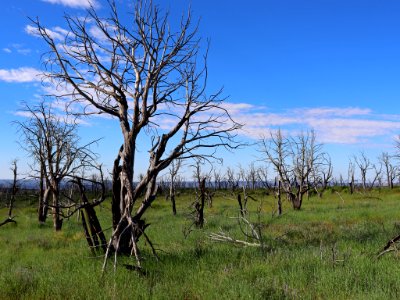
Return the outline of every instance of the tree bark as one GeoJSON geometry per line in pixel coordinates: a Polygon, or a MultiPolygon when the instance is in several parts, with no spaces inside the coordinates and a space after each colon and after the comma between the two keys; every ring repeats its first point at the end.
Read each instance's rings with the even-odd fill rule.
{"type": "Polygon", "coordinates": [[[279,216],[282,215],[282,209],[281,192],[281,182],[282,181],[278,180],[278,186],[277,197],[278,201],[277,199],[278,209],[278,214],[279,216]]]}
{"type": "Polygon", "coordinates": [[[52,205],[53,225],[55,231],[60,231],[62,228],[63,220],[62,220],[60,215],[59,198],[59,192],[57,188],[53,188],[52,190],[52,194],[53,200],[52,205]]]}
{"type": "Polygon", "coordinates": [[[169,197],[171,198],[172,208],[173,215],[176,215],[177,213],[176,206],[175,197],[175,193],[174,193],[169,197]]]}

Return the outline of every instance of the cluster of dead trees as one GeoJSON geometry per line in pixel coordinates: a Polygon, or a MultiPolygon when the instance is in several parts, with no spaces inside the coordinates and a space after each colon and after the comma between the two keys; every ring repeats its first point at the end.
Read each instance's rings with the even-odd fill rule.
{"type": "Polygon", "coordinates": [[[332,177],[332,164],[329,155],[322,151],[322,144],[316,142],[316,134],[312,131],[292,137],[285,137],[280,130],[278,130],[262,141],[260,151],[264,156],[265,161],[271,164],[277,176],[278,185],[277,192],[277,199],[278,213],[282,214],[282,204],[281,195],[285,194],[295,210],[301,209],[304,196],[312,190],[316,191],[320,195],[326,189],[332,177]]]}
{"type": "MultiPolygon", "coordinates": [[[[17,123],[22,135],[22,145],[32,157],[32,175],[38,179],[40,191],[38,213],[38,222],[45,222],[50,209],[55,230],[61,230],[63,219],[79,211],[89,245],[106,253],[104,268],[111,253],[135,256],[138,269],[142,265],[138,242],[142,236],[152,245],[145,231],[148,225],[144,220],[145,213],[157,196],[157,182],[161,174],[169,169],[169,198],[172,204],[172,213],[176,214],[176,186],[183,182],[178,175],[183,161],[197,161],[196,177],[199,195],[194,205],[197,225],[201,227],[204,221],[203,211],[205,203],[212,206],[212,192],[206,192],[207,181],[217,189],[243,190],[245,196],[247,189],[272,188],[267,167],[257,168],[252,163],[248,170],[227,168],[225,179],[215,168],[209,175],[201,175],[199,162],[219,160],[216,149],[220,147],[231,150],[241,146],[235,136],[242,125],[233,120],[225,106],[222,90],[211,93],[207,90],[207,49],[201,53],[201,47],[205,43],[197,36],[197,22],[193,23],[190,11],[177,26],[171,25],[168,14],[150,1],[136,1],[128,19],[114,1],[109,1],[109,16],[101,17],[94,7],[88,9],[86,18],[65,15],[65,37],[56,39],[38,18],[32,21],[36,28],[36,35],[42,39],[49,50],[43,57],[46,70],[43,75],[43,83],[56,87],[52,97],[34,106],[26,105],[25,112],[29,119],[17,123]],[[115,147],[115,159],[111,171],[111,204],[112,232],[107,240],[97,219],[94,208],[106,199],[106,192],[103,171],[96,163],[96,156],[91,147],[96,141],[82,144],[77,133],[78,118],[102,115],[119,125],[122,144],[115,147]],[[137,182],[137,153],[145,150],[138,145],[148,145],[147,167],[137,182]],[[68,195],[62,193],[61,185],[68,181],[74,188],[75,193],[68,195]],[[87,194],[88,183],[95,187],[97,195],[90,201],[87,194]],[[66,106],[64,112],[56,111],[52,105],[55,99],[66,106]],[[95,177],[86,176],[89,172],[100,174],[95,177]]],[[[279,212],[282,212],[281,195],[285,194],[296,210],[301,208],[304,196],[312,190],[322,195],[332,178],[332,163],[316,139],[314,132],[309,132],[293,137],[285,137],[278,131],[261,141],[262,159],[274,169],[273,186],[277,194],[279,212]]],[[[365,160],[354,160],[363,172],[363,183],[370,167],[365,160]]],[[[392,166],[382,157],[388,180],[394,181],[392,166]]],[[[243,201],[241,211],[246,212],[243,201]]]]}
{"type": "MultiPolygon", "coordinates": [[[[368,158],[364,151],[359,153],[359,154],[350,159],[348,169],[348,182],[350,193],[353,193],[357,187],[364,191],[366,191],[374,187],[381,187],[385,185],[391,189],[394,187],[396,179],[400,179],[400,169],[396,162],[400,156],[394,154],[390,154],[387,152],[382,152],[378,158],[376,163],[373,163],[370,158],[368,158]],[[355,177],[356,170],[358,170],[360,175],[360,181],[356,182],[355,177]]],[[[343,179],[340,179],[340,183],[342,184],[343,179]]]]}

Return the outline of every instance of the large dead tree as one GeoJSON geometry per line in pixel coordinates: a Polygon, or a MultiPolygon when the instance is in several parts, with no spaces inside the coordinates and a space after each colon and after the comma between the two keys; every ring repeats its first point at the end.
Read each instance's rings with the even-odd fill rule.
{"type": "Polygon", "coordinates": [[[65,87],[67,92],[57,95],[67,102],[69,110],[80,115],[105,114],[112,117],[119,123],[123,141],[114,163],[113,176],[113,194],[112,205],[113,229],[109,251],[114,250],[119,253],[134,254],[140,267],[140,259],[137,243],[145,227],[142,217],[155,198],[156,180],[159,173],[170,165],[173,160],[200,157],[207,159],[215,158],[216,147],[236,148],[234,131],[241,126],[233,121],[223,104],[220,91],[209,95],[206,93],[207,71],[206,63],[207,51],[200,57],[201,40],[197,36],[197,24],[193,27],[190,13],[181,19],[178,29],[169,24],[168,15],[150,1],[137,1],[129,13],[117,8],[111,0],[109,17],[105,18],[99,16],[94,8],[89,8],[87,18],[65,16],[68,33],[63,41],[55,41],[50,32],[38,20],[34,22],[40,35],[50,48],[46,61],[48,80],[65,87]],[[138,144],[147,138],[152,145],[148,150],[148,167],[140,181],[133,185],[138,144]],[[120,10],[125,12],[121,17],[120,10]]]}
{"type": "Polygon", "coordinates": [[[60,185],[66,177],[76,174],[86,167],[91,165],[95,156],[90,149],[90,145],[94,142],[81,146],[79,144],[79,138],[77,134],[77,123],[73,120],[69,120],[64,117],[57,115],[53,110],[52,106],[43,101],[37,105],[32,107],[26,105],[24,111],[29,117],[24,121],[17,122],[22,135],[22,140],[21,145],[32,157],[34,161],[32,168],[34,175],[39,173],[39,181],[40,190],[38,214],[40,224],[46,220],[47,210],[47,206],[52,208],[53,224],[56,231],[61,230],[62,226],[62,219],[60,209],[60,185]],[[50,194],[52,198],[51,205],[48,201],[50,194]]]}

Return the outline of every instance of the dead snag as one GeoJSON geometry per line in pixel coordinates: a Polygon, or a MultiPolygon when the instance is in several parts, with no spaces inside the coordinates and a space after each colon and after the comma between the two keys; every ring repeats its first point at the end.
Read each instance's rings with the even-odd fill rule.
{"type": "Polygon", "coordinates": [[[195,220],[195,224],[197,228],[202,228],[204,225],[204,208],[206,195],[206,191],[205,184],[206,178],[203,178],[200,183],[200,191],[199,200],[198,198],[195,204],[195,209],[196,213],[195,220]]]}
{"type": "Polygon", "coordinates": [[[237,197],[238,205],[239,203],[240,213],[243,218],[245,214],[245,213],[241,199],[241,197],[240,193],[238,193],[237,197]]]}
{"type": "MultiPolygon", "coordinates": [[[[169,198],[171,201],[172,205],[172,209],[173,215],[176,215],[177,214],[176,207],[175,194],[176,196],[176,185],[175,181],[177,177],[179,170],[181,166],[181,160],[177,159],[176,161],[172,161],[171,164],[169,171],[170,175],[170,183],[169,198]]],[[[166,199],[168,200],[168,196],[166,199]]]]}
{"type": "Polygon", "coordinates": [[[378,258],[387,253],[393,251],[398,250],[398,246],[397,248],[396,244],[399,240],[400,242],[400,235],[397,236],[393,238],[394,239],[389,240],[383,249],[378,255],[378,258]]]}
{"type": "Polygon", "coordinates": [[[91,250],[95,254],[97,250],[101,249],[104,254],[107,249],[107,241],[99,221],[94,207],[100,203],[105,200],[105,186],[103,180],[103,176],[101,172],[102,183],[100,183],[102,188],[102,192],[100,198],[96,201],[92,203],[89,202],[85,192],[85,188],[80,178],[77,178],[76,183],[79,189],[82,203],[80,207],[82,220],[82,224],[85,234],[86,239],[91,250]]]}
{"type": "Polygon", "coordinates": [[[12,161],[12,165],[11,169],[13,173],[13,181],[12,192],[9,204],[8,216],[7,219],[0,223],[0,226],[2,226],[8,223],[16,223],[15,219],[14,221],[14,216],[12,216],[12,212],[15,200],[15,197],[18,191],[17,178],[17,160],[12,161]]]}
{"type": "Polygon", "coordinates": [[[203,228],[204,224],[204,208],[206,197],[206,193],[205,182],[206,178],[204,178],[198,181],[199,187],[199,192],[196,191],[196,200],[192,203],[192,207],[195,209],[190,213],[190,217],[189,217],[192,221],[192,223],[186,231],[185,236],[187,236],[191,231],[192,226],[195,226],[197,228],[203,228]]]}

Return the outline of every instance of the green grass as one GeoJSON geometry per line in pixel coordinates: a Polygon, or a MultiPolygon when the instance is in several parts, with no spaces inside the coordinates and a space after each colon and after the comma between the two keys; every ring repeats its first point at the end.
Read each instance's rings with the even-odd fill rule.
{"type": "MultiPolygon", "coordinates": [[[[75,216],[65,221],[62,232],[53,232],[50,219],[43,227],[37,224],[35,203],[17,202],[14,212],[18,225],[8,224],[0,228],[0,299],[387,299],[400,297],[400,254],[393,252],[377,260],[376,255],[390,238],[400,233],[400,189],[390,191],[383,189],[364,194],[354,194],[327,192],[322,199],[315,197],[304,200],[302,211],[293,211],[288,203],[284,201],[284,215],[272,218],[275,202],[272,196],[264,196],[259,190],[255,196],[259,201],[249,201],[250,220],[257,221],[257,209],[261,207],[261,219],[266,248],[239,247],[230,244],[216,243],[208,240],[208,233],[222,230],[239,239],[244,239],[234,218],[238,213],[236,200],[220,195],[214,199],[213,208],[205,208],[206,224],[203,230],[194,229],[186,239],[183,232],[191,224],[186,215],[190,212],[191,194],[183,194],[177,198],[178,216],[172,216],[170,203],[160,197],[146,215],[146,219],[151,225],[146,231],[158,250],[161,261],[157,263],[145,241],[139,241],[146,275],[125,269],[122,264],[134,264],[134,259],[125,257],[118,258],[118,270],[114,273],[111,261],[104,277],[100,276],[103,258],[91,256],[86,244],[80,223],[75,216]]],[[[97,210],[104,229],[111,226],[109,203],[97,210]]],[[[1,208],[0,218],[7,215],[7,208],[1,208]]]]}

